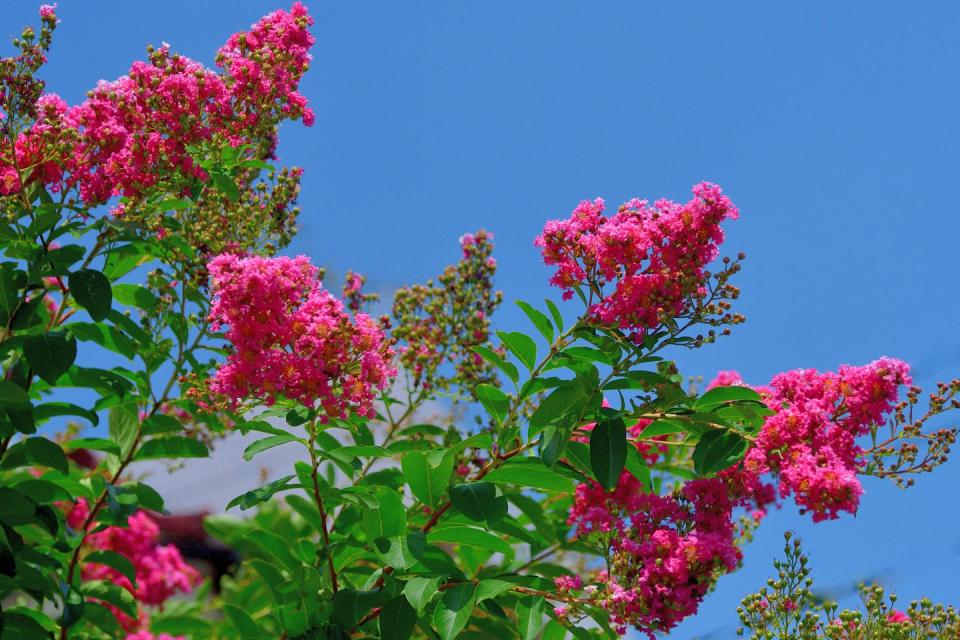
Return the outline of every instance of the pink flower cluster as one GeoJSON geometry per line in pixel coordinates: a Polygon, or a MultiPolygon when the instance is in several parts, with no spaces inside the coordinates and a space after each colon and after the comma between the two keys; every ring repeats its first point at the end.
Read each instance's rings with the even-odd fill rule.
{"type": "Polygon", "coordinates": [[[744,466],[746,472],[757,475],[772,473],[778,475],[780,495],[793,495],[798,505],[811,512],[814,521],[837,518],[841,511],[856,513],[863,490],[857,477],[861,464],[862,449],[856,444],[856,438],[867,433],[871,426],[882,422],[897,401],[901,385],[910,385],[912,381],[907,363],[890,358],[883,358],[863,366],[841,366],[836,373],[801,369],[782,373],[773,378],[768,404],[776,413],[768,418],[745,457],[744,466]]]}
{"type": "MultiPolygon", "coordinates": [[[[77,187],[81,199],[88,205],[101,204],[113,196],[140,197],[158,186],[159,181],[175,176],[187,179],[206,179],[206,173],[194,163],[190,147],[215,139],[235,145],[255,144],[274,135],[274,128],[281,120],[301,118],[309,126],[314,118],[297,86],[310,61],[309,50],[314,41],[308,30],[313,20],[298,1],[289,12],[277,11],[261,19],[248,33],[233,34],[216,59],[228,72],[223,76],[188,58],[170,52],[167,46],[151,51],[149,62],[134,62],[127,75],[111,82],[100,82],[80,105],[69,107],[55,94],[43,95],[37,103],[37,121],[16,139],[12,157],[0,151],[0,194],[11,194],[23,187],[20,180],[41,182],[56,191],[77,187]]],[[[161,186],[177,190],[176,181],[161,186]]]]}
{"type": "Polygon", "coordinates": [[[279,395],[297,400],[308,406],[320,405],[327,417],[344,417],[351,409],[362,415],[372,416],[374,391],[385,387],[396,372],[392,365],[393,351],[379,324],[366,314],[358,313],[351,320],[342,303],[321,286],[317,270],[305,256],[270,258],[221,254],[209,263],[214,298],[210,316],[215,330],[227,324],[226,336],[235,349],[210,383],[211,390],[235,400],[256,396],[271,404],[279,395]]]}
{"type": "MultiPolygon", "coordinates": [[[[136,570],[136,588],[132,585],[128,578],[110,566],[93,562],[83,564],[83,580],[105,580],[113,582],[130,591],[141,605],[161,605],[178,592],[189,592],[199,580],[199,574],[184,561],[179,551],[174,545],[158,545],[159,527],[146,512],[140,511],[129,517],[127,528],[111,526],[87,535],[85,543],[91,549],[113,551],[127,558],[136,570]]],[[[80,529],[89,516],[89,508],[87,502],[81,498],[67,514],[67,522],[73,529],[80,529]]],[[[138,620],[134,620],[115,609],[117,618],[128,632],[137,629],[147,619],[142,614],[138,620]]]]}
{"type": "MultiPolygon", "coordinates": [[[[726,482],[719,478],[690,481],[678,495],[660,496],[644,491],[638,480],[624,470],[616,488],[608,493],[595,483],[579,485],[569,521],[576,525],[576,536],[600,535],[609,542],[610,557],[609,570],[600,576],[600,588],[593,593],[597,603],[609,611],[612,622],[622,634],[630,624],[653,638],[654,632],[667,631],[695,611],[719,573],[734,570],[742,556],[734,541],[734,528],[731,515],[736,503],[726,482]]],[[[565,583],[557,586],[568,590],[580,586],[565,583]]]]}
{"type": "Polygon", "coordinates": [[[272,126],[273,122],[285,119],[302,119],[305,125],[311,126],[315,119],[313,111],[308,107],[306,98],[298,92],[300,79],[309,67],[311,59],[310,50],[315,40],[308,30],[314,20],[301,2],[295,2],[289,12],[279,10],[265,16],[251,27],[250,32],[240,32],[231,36],[217,54],[217,64],[229,72],[227,83],[235,98],[233,106],[245,126],[255,128],[265,121],[272,126]]]}
{"type": "Polygon", "coordinates": [[[564,298],[569,300],[575,287],[588,287],[599,300],[592,305],[591,312],[597,320],[625,329],[643,331],[659,325],[663,315],[678,316],[687,308],[690,299],[704,294],[704,269],[717,255],[724,236],[719,224],[725,219],[736,219],[739,211],[715,184],[701,183],[693,188],[694,199],[683,205],[662,199],[651,205],[645,200],[632,200],[622,205],[613,217],[603,217],[605,205],[602,199],[581,202],[569,219],[548,221],[534,245],[541,247],[545,264],[558,267],[550,282],[565,290],[564,298]],[[614,282],[614,291],[605,294],[604,286],[614,282]]]}

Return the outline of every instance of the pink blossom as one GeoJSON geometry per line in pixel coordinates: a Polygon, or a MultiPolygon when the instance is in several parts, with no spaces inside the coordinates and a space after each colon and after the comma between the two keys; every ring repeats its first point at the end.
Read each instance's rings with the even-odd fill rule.
{"type": "Polygon", "coordinates": [[[891,623],[904,623],[911,622],[911,618],[904,612],[899,610],[891,610],[887,617],[887,621],[891,623]]]}
{"type": "Polygon", "coordinates": [[[724,236],[719,224],[725,219],[736,219],[739,211],[715,184],[701,183],[693,188],[694,198],[684,206],[661,198],[651,206],[648,201],[634,199],[622,205],[613,217],[603,217],[605,204],[602,199],[581,202],[568,219],[547,222],[541,235],[536,238],[535,245],[541,247],[545,264],[558,267],[550,282],[564,290],[564,298],[569,300],[575,287],[592,287],[600,299],[592,305],[591,312],[598,321],[624,329],[643,332],[659,325],[663,315],[675,316],[681,314],[692,300],[705,294],[704,269],[718,254],[718,247],[724,236]],[[608,283],[613,285],[613,291],[603,292],[608,283]]]}
{"type": "Polygon", "coordinates": [[[13,167],[0,164],[0,195],[7,195],[19,192],[21,186],[19,176],[13,167]]]}
{"type": "MultiPolygon", "coordinates": [[[[85,542],[90,549],[113,551],[127,558],[135,569],[136,589],[125,575],[110,566],[94,562],[83,563],[82,576],[84,580],[109,580],[130,591],[139,602],[146,605],[161,605],[177,592],[187,593],[199,582],[199,573],[184,561],[179,551],[174,545],[158,545],[159,528],[153,519],[144,511],[139,511],[128,518],[127,527],[109,526],[98,531],[96,522],[91,522],[85,542]]],[[[67,511],[66,520],[71,528],[80,529],[89,517],[89,506],[82,498],[67,511]]],[[[127,631],[136,629],[137,621],[115,610],[118,619],[127,631]]]]}
{"type": "MultiPolygon", "coordinates": [[[[310,59],[309,50],[314,41],[307,28],[313,23],[302,4],[296,2],[289,12],[277,11],[264,17],[248,31],[232,35],[216,59],[226,72],[221,75],[188,58],[172,53],[167,45],[151,51],[149,62],[134,62],[126,75],[110,82],[101,81],[81,104],[69,108],[55,95],[42,96],[38,102],[36,124],[19,135],[14,146],[17,166],[32,168],[25,181],[39,180],[55,192],[75,187],[86,205],[102,204],[115,196],[139,197],[160,188],[176,192],[185,182],[208,179],[205,171],[195,163],[190,147],[207,143],[245,145],[272,139],[276,125],[284,119],[301,119],[309,125],[314,117],[297,87],[310,59]]],[[[9,194],[23,187],[6,166],[0,165],[0,195],[9,194]]],[[[44,20],[55,20],[54,6],[46,5],[40,9],[44,20]]]]}
{"type": "Polygon", "coordinates": [[[579,589],[582,585],[582,581],[580,577],[575,575],[563,575],[554,579],[554,582],[558,590],[562,591],[566,591],[579,589]]]}
{"type": "Polygon", "coordinates": [[[879,424],[892,409],[902,386],[912,384],[908,365],[892,358],[883,358],[864,366],[843,365],[834,373],[802,368],[774,376],[769,389],[764,389],[765,400],[775,413],[768,417],[744,459],[742,478],[770,473],[778,478],[780,496],[793,496],[798,505],[811,513],[814,521],[837,518],[841,512],[856,513],[863,490],[857,475],[862,468],[861,449],[856,443],[857,438],[868,433],[872,425],[879,424]]]}
{"type": "Polygon", "coordinates": [[[305,256],[270,258],[221,254],[209,263],[214,298],[210,316],[215,330],[227,324],[226,336],[235,349],[210,384],[211,389],[234,400],[257,396],[272,404],[281,394],[311,407],[318,403],[327,417],[344,417],[350,409],[364,416],[372,416],[375,390],[384,388],[396,373],[391,363],[393,352],[379,325],[366,314],[347,315],[342,303],[322,287],[317,270],[305,256]]]}
{"type": "Polygon", "coordinates": [[[683,619],[695,612],[719,573],[734,570],[740,559],[740,552],[734,543],[734,528],[731,515],[735,503],[724,480],[715,478],[689,482],[677,496],[660,496],[646,492],[629,472],[624,471],[615,490],[606,493],[596,482],[577,486],[570,522],[576,525],[576,536],[598,536],[608,541],[610,549],[610,573],[600,579],[600,588],[594,595],[597,603],[609,611],[613,625],[624,630],[630,624],[651,636],[656,631],[668,631],[683,619]]]}
{"type": "Polygon", "coordinates": [[[728,370],[726,371],[719,371],[714,379],[709,382],[706,388],[708,390],[718,387],[735,386],[746,386],[741,375],[736,371],[728,370]]]}

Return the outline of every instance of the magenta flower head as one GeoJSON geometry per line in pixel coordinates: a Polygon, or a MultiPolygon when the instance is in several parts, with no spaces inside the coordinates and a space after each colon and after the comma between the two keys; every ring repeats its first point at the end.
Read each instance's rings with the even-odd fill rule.
{"type": "Polygon", "coordinates": [[[613,217],[604,217],[605,202],[601,199],[581,202],[568,219],[549,221],[534,243],[541,249],[545,264],[558,267],[550,282],[564,290],[564,298],[569,299],[577,287],[592,293],[593,301],[590,311],[597,321],[626,330],[633,330],[641,333],[658,325],[664,315],[676,317],[705,292],[705,267],[718,255],[718,247],[724,236],[719,224],[724,220],[738,218],[738,210],[717,185],[702,182],[693,188],[694,199],[683,205],[662,199],[651,205],[645,200],[634,199],[622,205],[613,217]]]}
{"type": "Polygon", "coordinates": [[[305,256],[270,258],[221,254],[209,263],[214,296],[211,318],[215,329],[227,325],[226,336],[235,349],[210,383],[211,390],[235,401],[257,397],[271,404],[282,396],[319,409],[326,417],[345,417],[352,411],[365,416],[372,416],[375,391],[384,388],[396,373],[392,363],[393,351],[379,324],[366,314],[349,315],[340,301],[321,286],[317,270],[305,256]]]}

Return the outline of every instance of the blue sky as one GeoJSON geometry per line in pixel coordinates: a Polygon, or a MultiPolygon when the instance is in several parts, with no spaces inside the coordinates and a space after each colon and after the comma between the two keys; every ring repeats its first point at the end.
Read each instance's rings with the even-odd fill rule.
{"type": "MultiPolygon", "coordinates": [[[[747,324],[722,343],[677,358],[685,373],[708,375],[733,367],[758,384],[782,369],[864,363],[884,354],[908,360],[921,384],[960,373],[956,242],[960,229],[954,195],[960,127],[955,114],[960,93],[952,64],[960,54],[960,4],[949,2],[562,2],[541,2],[427,3],[323,2],[310,6],[317,18],[315,62],[302,87],[318,115],[315,127],[287,126],[282,133],[281,160],[305,167],[301,232],[292,248],[337,271],[359,269],[379,288],[427,279],[456,257],[458,235],[482,226],[497,234],[500,285],[508,301],[556,296],[531,242],[547,218],[566,216],[580,199],[604,196],[612,207],[631,196],[687,199],[690,186],[703,178],[720,183],[741,209],[742,219],[728,226],[727,252],[749,254],[739,281],[747,324]]],[[[814,526],[788,506],[768,519],[749,548],[744,570],[723,579],[697,615],[670,637],[732,637],[738,599],[764,581],[786,528],[796,529],[807,541],[821,586],[843,585],[867,576],[879,576],[908,599],[924,594],[960,606],[954,577],[960,570],[960,516],[955,505],[960,466],[956,459],[906,493],[869,479],[860,515],[814,526]]],[[[120,76],[148,43],[169,42],[176,50],[207,63],[229,34],[248,25],[274,4],[239,0],[149,3],[65,0],[59,4],[62,21],[46,74],[50,88],[74,103],[99,79],[120,76]]],[[[3,37],[34,21],[36,3],[4,2],[3,37]]],[[[499,328],[515,328],[525,321],[509,302],[497,319],[499,328]]]]}

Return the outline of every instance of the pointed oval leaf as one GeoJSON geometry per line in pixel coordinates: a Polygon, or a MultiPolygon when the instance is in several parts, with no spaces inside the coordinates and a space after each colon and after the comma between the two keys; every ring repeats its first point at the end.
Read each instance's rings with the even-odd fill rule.
{"type": "Polygon", "coordinates": [[[164,458],[201,458],[209,456],[209,450],[204,443],[187,437],[179,436],[156,438],[149,440],[142,445],[136,455],[135,460],[140,460],[164,458]]]}
{"type": "Polygon", "coordinates": [[[509,556],[513,553],[510,544],[498,536],[482,528],[468,525],[450,525],[434,529],[427,535],[427,542],[443,542],[459,544],[486,549],[490,551],[502,553],[509,556]]]}
{"type": "Polygon", "coordinates": [[[393,599],[384,606],[379,615],[379,624],[381,640],[408,640],[412,635],[417,619],[417,613],[404,596],[400,595],[393,599]]]}
{"type": "Polygon", "coordinates": [[[71,294],[78,304],[84,308],[95,322],[103,321],[108,315],[112,305],[112,290],[110,282],[102,272],[91,269],[82,269],[71,274],[68,278],[68,285],[71,294]]]}
{"type": "Polygon", "coordinates": [[[531,337],[519,332],[512,332],[498,331],[497,333],[508,350],[512,353],[531,371],[535,368],[537,352],[535,343],[531,337]]]}
{"type": "Polygon", "coordinates": [[[514,364],[503,359],[499,354],[489,347],[479,345],[471,348],[473,351],[498,368],[506,374],[510,380],[516,384],[519,380],[519,372],[517,368],[514,364]]]}
{"type": "Polygon", "coordinates": [[[61,332],[28,336],[24,343],[24,353],[30,366],[40,378],[52,385],[56,383],[57,379],[66,372],[75,361],[77,353],[77,344],[75,339],[61,332]]]}
{"type": "Polygon", "coordinates": [[[438,587],[443,578],[437,577],[413,577],[404,585],[403,594],[418,613],[422,613],[431,600],[438,592],[438,587]]]}
{"type": "Polygon", "coordinates": [[[243,458],[248,461],[261,452],[286,443],[294,441],[301,441],[298,437],[286,433],[271,436],[255,441],[246,447],[243,454],[243,458]]]}
{"type": "Polygon", "coordinates": [[[596,479],[605,489],[610,490],[616,487],[621,473],[625,465],[627,449],[625,424],[621,418],[610,419],[598,423],[591,432],[590,441],[590,453],[591,469],[596,479]]]}
{"type": "Polygon", "coordinates": [[[709,431],[702,436],[695,449],[692,456],[695,470],[700,476],[709,476],[724,470],[738,461],[746,451],[748,444],[746,440],[735,431],[721,430],[717,429],[709,431]]]}
{"type": "Polygon", "coordinates": [[[450,491],[451,501],[458,510],[472,520],[479,521],[495,522],[506,516],[508,507],[506,498],[502,495],[498,497],[495,485],[489,482],[475,482],[453,486],[450,491]]]}
{"type": "Polygon", "coordinates": [[[474,607],[477,586],[473,583],[457,584],[444,593],[434,612],[433,619],[434,627],[440,636],[441,640],[453,640],[465,628],[474,607]]]}
{"type": "Polygon", "coordinates": [[[475,390],[477,397],[486,410],[495,420],[497,424],[502,424],[505,417],[509,410],[509,399],[505,393],[496,387],[492,385],[484,383],[476,386],[475,390]]]}
{"type": "Polygon", "coordinates": [[[754,390],[744,386],[735,385],[733,386],[722,386],[711,389],[704,393],[694,404],[694,408],[699,411],[711,411],[723,404],[741,401],[746,402],[763,403],[761,396],[754,390]]]}
{"type": "Polygon", "coordinates": [[[553,327],[547,316],[526,302],[517,300],[517,304],[523,311],[548,343],[552,343],[555,337],[553,327]]]}

